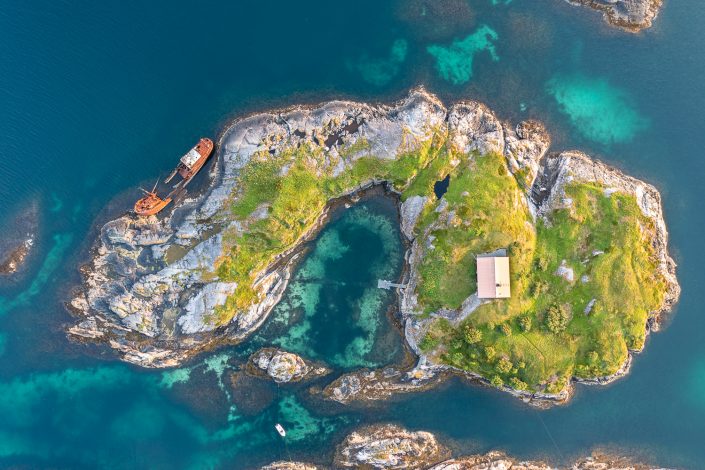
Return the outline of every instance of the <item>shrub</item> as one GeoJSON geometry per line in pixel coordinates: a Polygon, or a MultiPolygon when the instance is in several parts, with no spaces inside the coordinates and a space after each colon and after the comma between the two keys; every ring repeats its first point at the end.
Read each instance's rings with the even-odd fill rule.
{"type": "Polygon", "coordinates": [[[548,330],[555,334],[558,334],[566,329],[570,320],[570,313],[566,305],[562,305],[554,304],[548,308],[545,317],[545,323],[548,330]]]}
{"type": "Polygon", "coordinates": [[[440,342],[440,339],[432,336],[431,334],[426,334],[422,340],[419,344],[419,348],[424,352],[427,352],[436,348],[440,342]]]}
{"type": "Polygon", "coordinates": [[[506,336],[511,336],[512,332],[511,326],[507,323],[503,323],[500,327],[501,332],[506,336]]]}
{"type": "Polygon", "coordinates": [[[587,355],[587,359],[589,364],[593,365],[597,363],[599,359],[599,354],[595,351],[589,351],[587,355]]]}
{"type": "Polygon", "coordinates": [[[490,381],[492,385],[498,388],[502,387],[504,384],[503,380],[498,375],[494,375],[491,379],[490,381]]]}
{"type": "Polygon", "coordinates": [[[484,353],[487,360],[491,360],[495,357],[496,353],[495,349],[491,346],[488,346],[484,348],[484,353]]]}
{"type": "Polygon", "coordinates": [[[466,326],[464,336],[466,342],[471,345],[478,343],[482,340],[482,334],[480,330],[472,326],[466,326]]]}
{"type": "Polygon", "coordinates": [[[527,384],[516,377],[512,377],[509,381],[511,387],[517,390],[525,390],[529,387],[528,386],[527,384]]]}
{"type": "Polygon", "coordinates": [[[528,314],[523,314],[519,319],[519,325],[522,331],[527,332],[531,331],[532,323],[532,319],[530,315],[528,314]]]}
{"type": "Polygon", "coordinates": [[[505,357],[501,357],[496,366],[497,371],[503,374],[506,374],[512,370],[513,366],[512,362],[508,359],[505,357]]]}

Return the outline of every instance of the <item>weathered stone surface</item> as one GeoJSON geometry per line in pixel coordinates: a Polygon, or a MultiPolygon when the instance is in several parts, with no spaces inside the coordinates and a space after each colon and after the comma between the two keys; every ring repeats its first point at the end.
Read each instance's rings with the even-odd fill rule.
{"type": "MultiPolygon", "coordinates": [[[[352,433],[338,446],[333,466],[339,468],[416,469],[439,470],[667,470],[663,468],[635,462],[626,457],[598,453],[577,460],[567,466],[557,466],[541,461],[521,461],[502,452],[492,451],[485,454],[479,454],[448,459],[448,450],[438,443],[435,437],[430,433],[421,431],[412,432],[393,425],[378,425],[362,428],[352,433]]],[[[317,467],[298,462],[276,462],[261,469],[302,470],[317,467]]]]}
{"type": "MultiPolygon", "coordinates": [[[[260,300],[235,316],[227,325],[217,323],[217,310],[237,286],[219,279],[214,269],[226,248],[221,233],[225,227],[234,233],[245,229],[228,219],[229,198],[234,197],[237,175],[256,151],[276,155],[301,144],[319,146],[328,160],[322,163],[342,172],[362,156],[390,159],[415,148],[435,134],[448,135],[453,146],[462,151],[499,152],[505,156],[513,173],[521,175],[526,185],[526,200],[537,218],[566,202],[562,188],[570,179],[599,180],[613,190],[635,194],[644,213],[653,218],[658,229],[655,244],[671,289],[663,312],[677,300],[679,290],[674,273],[675,265],[666,251],[667,233],[662,218],[659,194],[652,186],[624,175],[577,152],[564,152],[557,157],[545,158],[550,139],[542,124],[529,120],[514,127],[500,121],[483,103],[463,102],[446,109],[438,99],[420,88],[393,105],[372,105],[337,100],[315,107],[298,107],[254,115],[231,123],[220,138],[210,189],[178,205],[164,217],[137,218],[127,214],[105,224],[93,248],[91,261],[83,269],[83,287],[70,302],[70,308],[79,318],[67,331],[77,341],[101,341],[113,347],[124,360],[148,367],[169,367],[216,343],[242,341],[264,322],[285,290],[301,243],[280,254],[277,260],[257,273],[253,287],[260,300]]],[[[427,248],[414,241],[408,254],[409,270],[408,288],[402,290],[400,304],[407,341],[419,355],[417,343],[423,336],[426,320],[415,317],[417,268],[427,248]]],[[[402,232],[413,240],[413,227],[428,198],[409,197],[400,208],[402,232]]],[[[450,319],[465,318],[479,303],[469,297],[460,312],[439,312],[450,319]]],[[[416,379],[401,381],[383,379],[390,388],[407,391],[416,379]]],[[[311,239],[326,220],[326,210],[315,225],[300,240],[311,239]]],[[[450,221],[453,215],[441,205],[439,218],[450,221]]],[[[444,369],[428,363],[424,372],[444,369]]],[[[374,393],[369,382],[369,396],[384,394],[378,388],[374,393]]],[[[363,189],[376,182],[370,181],[360,185],[363,189]]]]}
{"type": "Polygon", "coordinates": [[[427,367],[422,363],[407,371],[392,367],[383,369],[355,371],[341,376],[326,387],[323,391],[324,396],[337,402],[346,404],[356,401],[376,401],[385,399],[395,394],[417,392],[432,388],[447,377],[448,372],[432,367],[427,367]]]}
{"type": "Polygon", "coordinates": [[[39,223],[39,209],[37,201],[32,201],[19,208],[16,212],[1,220],[0,222],[3,227],[0,233],[0,278],[6,276],[10,277],[21,271],[34,245],[39,223]]]}
{"type": "Polygon", "coordinates": [[[317,470],[320,468],[311,464],[299,462],[278,461],[261,467],[261,470],[317,470]]]}
{"type": "Polygon", "coordinates": [[[286,383],[299,381],[305,379],[309,379],[326,374],[330,371],[326,368],[306,361],[298,355],[275,348],[263,348],[252,355],[249,360],[250,370],[260,371],[278,383],[286,383]]]}
{"type": "Polygon", "coordinates": [[[604,17],[605,21],[614,26],[633,32],[637,32],[650,27],[657,16],[663,4],[663,0],[565,0],[569,3],[575,5],[582,5],[602,12],[604,17]]]}
{"type": "Polygon", "coordinates": [[[412,432],[393,425],[382,425],[363,428],[350,434],[337,448],[334,463],[336,467],[354,468],[367,467],[382,469],[422,469],[442,460],[450,455],[446,448],[439,444],[433,434],[422,431],[412,432]]]}

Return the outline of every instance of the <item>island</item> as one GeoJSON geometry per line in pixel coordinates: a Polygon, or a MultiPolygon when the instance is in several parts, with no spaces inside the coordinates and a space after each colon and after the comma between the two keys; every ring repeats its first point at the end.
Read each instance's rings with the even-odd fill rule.
{"type": "MultiPolygon", "coordinates": [[[[396,425],[383,424],[364,427],[353,432],[337,446],[332,468],[416,469],[439,470],[554,470],[560,468],[575,470],[649,470],[657,467],[634,462],[629,458],[597,452],[590,456],[581,458],[573,462],[568,466],[560,467],[541,461],[521,461],[498,451],[491,451],[486,454],[465,456],[450,458],[451,451],[445,446],[431,433],[424,431],[411,431],[396,425]]],[[[308,463],[288,461],[277,461],[262,467],[262,470],[315,470],[319,468],[327,468],[308,463]]]]}
{"type": "Polygon", "coordinates": [[[630,32],[637,32],[650,27],[657,16],[663,4],[663,0],[566,0],[569,4],[588,7],[603,13],[604,20],[611,25],[630,32]]]}
{"type": "Polygon", "coordinates": [[[639,351],[680,296],[674,262],[667,251],[667,231],[657,189],[576,151],[549,153],[550,137],[541,122],[530,120],[514,125],[500,120],[486,105],[468,100],[448,107],[424,89],[415,89],[404,99],[389,106],[340,101],[252,115],[232,122],[220,135],[211,186],[204,194],[185,200],[166,216],[141,218],[128,213],[104,224],[92,252],[92,259],[82,268],[83,282],[68,306],[79,320],[67,330],[72,340],[106,342],[126,361],[145,367],[172,367],[213,346],[243,342],[262,324],[280,299],[306,242],[316,236],[334,207],[380,185],[399,203],[401,230],[408,242],[404,278],[397,281],[399,318],[409,347],[418,358],[415,367],[353,372],[338,378],[322,392],[341,403],[384,397],[429,386],[457,373],[518,396],[540,406],[568,401],[575,382],[606,383],[627,373],[634,352],[639,351]]]}

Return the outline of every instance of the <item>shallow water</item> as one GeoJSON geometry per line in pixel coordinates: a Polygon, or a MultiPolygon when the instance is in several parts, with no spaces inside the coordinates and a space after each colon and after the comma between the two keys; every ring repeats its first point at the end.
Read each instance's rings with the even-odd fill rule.
{"type": "MultiPolygon", "coordinates": [[[[705,140],[704,37],[699,33],[705,17],[705,3],[668,1],[653,30],[633,36],[606,27],[599,16],[558,1],[408,0],[338,4],[316,1],[305,5],[284,2],[192,3],[97,2],[86,4],[0,1],[0,214],[8,214],[36,199],[42,216],[35,252],[20,283],[0,286],[0,467],[127,468],[245,468],[288,457],[325,462],[336,442],[357,425],[387,421],[435,432],[458,453],[502,449],[522,457],[545,457],[558,463],[602,446],[666,465],[702,468],[705,461],[705,387],[703,252],[705,217],[701,208],[705,140]],[[651,338],[628,378],[605,388],[580,387],[571,405],[543,412],[530,409],[506,395],[455,380],[430,392],[403,396],[375,408],[344,407],[316,399],[304,385],[280,389],[258,379],[242,379],[233,390],[230,378],[254,343],[210,353],[174,371],[144,371],[119,363],[108,350],[67,342],[62,328],[70,319],[64,307],[97,224],[129,207],[139,190],[170,169],[179,155],[202,135],[214,135],[230,117],[256,110],[340,97],[379,101],[399,98],[419,83],[448,101],[474,98],[485,102],[504,119],[541,118],[552,133],[554,150],[580,148],[660,187],[684,294],[669,326],[651,338]],[[298,437],[285,446],[272,427],[281,421],[298,437]]],[[[385,202],[368,202],[369,214],[354,222],[362,207],[347,210],[314,243],[282,305],[258,335],[260,342],[284,341],[342,370],[399,360],[401,342],[385,312],[392,299],[369,287],[378,277],[398,275],[401,252],[394,213],[385,202]],[[336,280],[336,286],[303,282],[306,271],[336,280]],[[294,322],[289,329],[269,329],[286,310],[294,322]],[[345,259],[367,265],[349,270],[345,259]]],[[[0,230],[13,223],[0,216],[0,230]]]]}

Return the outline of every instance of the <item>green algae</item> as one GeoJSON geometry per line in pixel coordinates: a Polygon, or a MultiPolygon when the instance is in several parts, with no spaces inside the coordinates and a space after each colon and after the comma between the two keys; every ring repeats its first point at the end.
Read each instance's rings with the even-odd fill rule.
{"type": "Polygon", "coordinates": [[[335,364],[342,367],[354,367],[358,366],[373,367],[379,365],[365,359],[373,349],[380,321],[384,299],[386,292],[374,287],[365,290],[363,296],[359,301],[356,309],[357,317],[355,323],[361,333],[353,339],[345,348],[343,353],[335,356],[332,361],[335,364]]]}
{"type": "Polygon", "coordinates": [[[456,85],[467,83],[473,77],[473,65],[475,56],[480,52],[487,51],[494,62],[499,60],[494,44],[498,39],[498,33],[487,25],[481,25],[477,30],[463,39],[453,41],[450,45],[429,45],[426,51],[436,59],[436,67],[441,78],[456,85]]]}
{"type": "Polygon", "coordinates": [[[314,358],[317,354],[310,345],[310,334],[312,330],[312,318],[316,313],[320,301],[322,285],[319,281],[325,279],[326,269],[326,263],[341,259],[351,248],[342,242],[339,232],[333,229],[329,229],[322,234],[316,243],[316,247],[297,273],[294,280],[289,287],[289,294],[286,300],[280,303],[275,309],[275,317],[279,317],[279,321],[289,321],[291,311],[298,309],[303,309],[303,317],[302,321],[291,326],[287,334],[275,340],[274,344],[291,351],[314,358]]]}
{"type": "Polygon", "coordinates": [[[354,62],[347,62],[348,69],[359,73],[365,82],[369,83],[375,86],[383,86],[389,83],[399,72],[401,64],[405,61],[408,51],[408,44],[406,40],[402,39],[398,39],[393,42],[389,54],[386,58],[372,57],[364,54],[354,62]]]}
{"type": "Polygon", "coordinates": [[[29,305],[30,300],[40,293],[45,285],[50,279],[52,275],[60,265],[64,254],[70,245],[73,239],[73,234],[67,233],[62,234],[57,234],[53,236],[53,245],[42,264],[36,276],[28,288],[11,300],[0,297],[0,317],[15,308],[29,305]]]}
{"type": "Polygon", "coordinates": [[[561,111],[568,116],[574,128],[587,139],[607,145],[630,142],[638,132],[642,131],[648,127],[649,121],[638,113],[631,99],[625,91],[613,85],[607,80],[603,78],[593,78],[578,74],[571,75],[556,75],[546,84],[546,90],[557,102],[561,111]]]}
{"type": "Polygon", "coordinates": [[[192,368],[179,368],[162,372],[160,381],[158,383],[159,386],[166,389],[170,389],[176,384],[189,382],[191,376],[192,368]]]}
{"type": "Polygon", "coordinates": [[[357,206],[347,211],[337,226],[330,227],[321,234],[313,250],[294,277],[288,288],[287,294],[275,309],[272,322],[286,328],[287,332],[271,341],[282,348],[310,358],[321,358],[320,341],[327,342],[325,328],[336,328],[337,317],[347,325],[346,331],[342,333],[340,348],[333,354],[325,354],[324,360],[340,367],[373,367],[380,364],[367,358],[375,348],[384,303],[389,297],[389,293],[376,288],[376,279],[394,277],[397,266],[388,260],[401,259],[401,248],[397,230],[391,219],[384,215],[374,213],[364,206],[357,206]],[[342,232],[350,234],[363,232],[381,244],[381,254],[364,266],[365,281],[353,279],[350,287],[355,297],[335,304],[323,303],[324,289],[334,288],[339,290],[337,295],[347,296],[346,281],[336,279],[339,274],[335,262],[347,264],[343,257],[350,254],[351,247],[342,240],[342,232]],[[360,282],[369,283],[369,288],[358,288],[360,282]],[[300,317],[293,318],[294,311],[301,311],[300,317]]]}
{"type": "Polygon", "coordinates": [[[323,439],[334,432],[341,421],[347,421],[343,417],[331,418],[318,418],[312,415],[297,399],[294,395],[287,395],[279,402],[278,406],[280,419],[286,430],[286,440],[292,442],[298,442],[315,438],[318,439],[323,439]]]}
{"type": "Polygon", "coordinates": [[[121,367],[98,367],[86,369],[66,369],[62,371],[36,374],[31,375],[25,378],[17,378],[9,382],[0,383],[0,394],[3,398],[0,402],[0,414],[3,418],[3,427],[9,426],[25,428],[37,423],[40,418],[34,411],[36,407],[50,397],[59,402],[69,402],[75,399],[78,394],[90,391],[107,391],[129,383],[132,379],[128,369],[121,367]]]}

